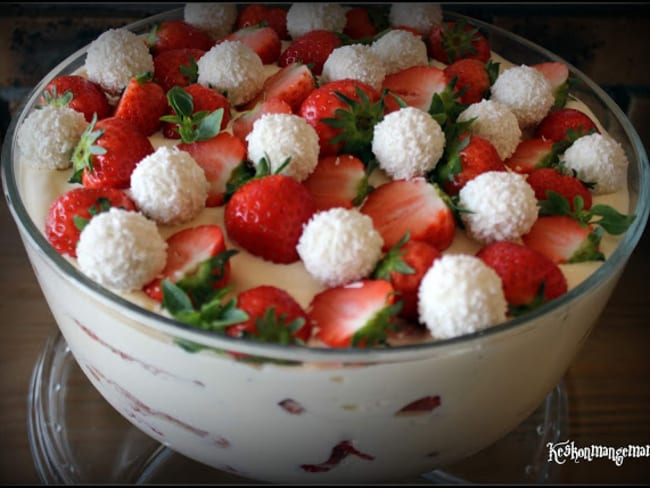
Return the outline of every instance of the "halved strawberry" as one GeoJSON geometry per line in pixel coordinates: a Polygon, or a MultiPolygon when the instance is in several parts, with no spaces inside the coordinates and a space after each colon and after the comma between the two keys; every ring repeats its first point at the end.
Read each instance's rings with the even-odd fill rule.
{"type": "Polygon", "coordinates": [[[185,87],[198,81],[198,60],[204,55],[206,51],[190,48],[183,48],[181,49],[168,50],[156,55],[153,59],[154,65],[154,80],[158,82],[166,92],[175,86],[185,87]]]}
{"type": "Polygon", "coordinates": [[[579,110],[571,108],[562,108],[551,112],[538,124],[535,133],[535,137],[547,139],[556,142],[566,140],[581,135],[585,135],[591,131],[599,132],[595,124],[588,115],[579,110]],[[570,130],[574,135],[570,135],[570,130]]]}
{"type": "Polygon", "coordinates": [[[329,288],[315,295],[307,311],[309,319],[314,331],[314,338],[331,347],[346,347],[357,346],[362,347],[385,343],[387,338],[387,330],[393,327],[393,318],[399,311],[399,304],[394,303],[394,289],[388,281],[382,280],[364,280],[350,284],[329,288]]]}
{"type": "Polygon", "coordinates": [[[281,52],[281,41],[276,31],[269,26],[257,26],[243,27],[235,31],[221,39],[216,43],[227,41],[236,41],[241,42],[251,48],[260,58],[264,64],[271,64],[277,61],[281,52]]]}
{"type": "Polygon", "coordinates": [[[568,80],[569,76],[569,70],[567,64],[560,62],[545,62],[541,63],[533,64],[532,67],[540,71],[550,84],[555,98],[555,102],[552,108],[552,110],[562,108],[565,106],[568,94],[569,86],[568,80]]]}
{"type": "Polygon", "coordinates": [[[201,225],[184,229],[173,234],[167,239],[167,261],[161,275],[143,287],[143,291],[153,299],[159,301],[163,301],[163,294],[161,285],[163,280],[168,280],[175,284],[182,284],[185,290],[196,298],[203,293],[198,287],[213,289],[224,287],[228,281],[230,272],[230,263],[228,259],[231,254],[226,251],[226,246],[223,232],[218,225],[201,225]],[[192,293],[192,289],[197,290],[192,293]]]}
{"type": "Polygon", "coordinates": [[[314,170],[303,183],[313,196],[317,210],[325,210],[335,207],[352,208],[360,205],[368,192],[368,176],[363,162],[357,157],[347,154],[322,157],[314,170]]]}
{"type": "Polygon", "coordinates": [[[210,139],[187,144],[183,143],[177,145],[178,149],[186,151],[191,154],[197,163],[201,166],[210,185],[206,202],[206,207],[214,207],[222,205],[225,201],[226,186],[233,170],[246,159],[246,147],[244,142],[238,137],[226,132],[222,132],[210,139]]]}
{"type": "Polygon", "coordinates": [[[254,107],[262,101],[272,98],[278,98],[283,100],[288,103],[294,113],[297,113],[302,103],[307,97],[316,87],[316,81],[311,71],[307,65],[297,62],[285,66],[265,80],[260,93],[245,105],[245,109],[250,109],[254,107]]]}
{"type": "Polygon", "coordinates": [[[113,116],[127,120],[134,124],[143,134],[149,136],[158,131],[161,126],[161,122],[160,118],[167,112],[168,107],[168,103],[164,89],[157,83],[151,80],[152,76],[150,72],[145,74],[132,78],[122,94],[119,100],[113,116]]]}
{"type": "Polygon", "coordinates": [[[213,41],[210,36],[200,29],[180,19],[173,19],[164,21],[154,26],[148,36],[147,43],[153,55],[155,55],[167,50],[186,48],[192,48],[207,51],[212,47],[213,41]]]}
{"type": "Polygon", "coordinates": [[[317,29],[309,32],[292,41],[287,48],[283,51],[278,60],[278,66],[283,67],[297,62],[308,65],[315,75],[319,75],[322,73],[323,65],[333,50],[342,45],[342,40],[336,33],[328,30],[317,29]]]}
{"type": "Polygon", "coordinates": [[[287,291],[274,286],[262,285],[242,291],[237,298],[237,307],[248,315],[248,319],[244,322],[230,326],[226,329],[226,333],[235,337],[249,337],[261,341],[285,344],[304,344],[310,337],[312,328],[306,312],[300,305],[287,291]]]}
{"type": "Polygon", "coordinates": [[[456,224],[454,214],[446,202],[443,194],[436,184],[432,184],[421,177],[408,180],[395,180],[384,184],[371,192],[361,208],[361,212],[371,217],[375,227],[384,240],[384,251],[388,250],[397,244],[408,231],[412,239],[425,241],[442,251],[448,248],[453,240],[456,228],[456,224]]]}
{"type": "Polygon", "coordinates": [[[585,224],[572,217],[564,215],[539,216],[528,233],[521,237],[526,246],[539,252],[556,264],[571,263],[606,259],[599,249],[602,236],[604,231],[602,227],[585,224]]]}
{"type": "Polygon", "coordinates": [[[504,161],[505,165],[512,170],[521,174],[528,174],[539,168],[554,166],[558,160],[556,152],[554,147],[555,143],[553,140],[538,137],[527,139],[520,142],[511,156],[504,161]]]}
{"type": "Polygon", "coordinates": [[[569,204],[571,211],[576,210],[574,204],[575,198],[579,196],[582,200],[582,208],[588,210],[592,205],[592,195],[590,190],[576,177],[572,175],[561,173],[558,169],[552,168],[540,168],[534,170],[528,175],[527,182],[533,189],[538,200],[543,201],[547,199],[547,192],[552,191],[559,194],[565,198],[569,204]]]}
{"type": "Polygon", "coordinates": [[[429,112],[434,94],[443,92],[447,86],[449,81],[444,71],[434,66],[414,66],[386,76],[382,84],[382,89],[387,89],[389,92],[385,99],[386,111],[389,112],[397,110],[401,107],[391,94],[396,95],[408,105],[429,112]]]}
{"type": "Polygon", "coordinates": [[[56,77],[45,86],[43,94],[39,100],[39,104],[45,104],[66,105],[79,112],[83,113],[87,122],[91,122],[95,113],[98,121],[111,115],[112,108],[105,93],[97,83],[78,75],[61,75],[56,77]]]}
{"type": "Polygon", "coordinates": [[[276,97],[272,97],[259,102],[251,109],[243,112],[234,119],[232,123],[232,133],[243,141],[246,141],[246,136],[252,131],[253,125],[263,114],[275,114],[280,113],[289,114],[293,113],[291,106],[286,102],[280,98],[276,97]]]}

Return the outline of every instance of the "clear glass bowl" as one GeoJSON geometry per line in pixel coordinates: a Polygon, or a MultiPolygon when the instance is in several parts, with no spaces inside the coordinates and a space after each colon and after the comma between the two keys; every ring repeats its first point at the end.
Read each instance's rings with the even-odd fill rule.
{"type": "MultiPolygon", "coordinates": [[[[635,131],[619,107],[595,84],[571,66],[571,74],[581,81],[572,92],[598,116],[603,127],[622,144],[630,162],[628,179],[630,208],[637,217],[607,261],[590,277],[562,297],[529,314],[486,330],[449,340],[383,349],[334,350],[264,344],[201,332],[137,306],[88,279],[50,247],[26,208],[23,196],[34,190],[24,179],[16,143],[16,129],[33,108],[45,85],[57,75],[70,73],[84,65],[85,48],[66,59],[36,86],[11,124],[2,152],[2,175],[5,194],[39,284],[61,332],[78,365],[101,395],[125,418],[154,440],[193,460],[246,479],[298,483],[367,483],[403,480],[467,458],[504,437],[533,413],[558,383],[603,310],[645,226],[650,206],[647,155],[635,131]],[[427,408],[406,412],[401,409],[420,399],[427,408]],[[230,352],[255,356],[258,362],[237,360],[230,352]]],[[[515,35],[479,21],[472,21],[487,33],[494,50],[515,64],[530,64],[560,58],[515,35]]],[[[153,23],[182,15],[179,9],[130,25],[135,32],[147,32],[153,23]]]]}

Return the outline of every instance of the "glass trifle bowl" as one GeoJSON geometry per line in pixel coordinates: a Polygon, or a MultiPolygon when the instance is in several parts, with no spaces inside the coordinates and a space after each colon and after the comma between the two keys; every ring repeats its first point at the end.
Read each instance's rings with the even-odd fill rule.
{"type": "MultiPolygon", "coordinates": [[[[55,320],[77,363],[96,389],[125,418],[160,443],[198,462],[253,480],[292,483],[364,483],[401,481],[462,460],[496,442],[523,422],[559,382],[598,319],[644,229],[650,205],[648,159],[638,136],[620,108],[594,83],[570,65],[571,74],[576,80],[570,95],[588,108],[604,130],[621,144],[629,161],[625,212],[636,216],[624,235],[611,240],[606,261],[593,267],[564,295],[528,313],[480,331],[448,339],[382,347],[326,348],[266,343],[199,330],[175,320],[96,283],[81,272],[74,262],[56,253],[43,234],[43,217],[50,202],[47,178],[37,178],[22,164],[16,138],[19,127],[37,104],[46,84],[58,75],[73,73],[83,67],[87,47],[67,58],[35,87],[13,120],[2,152],[2,175],[6,197],[35,274],[55,320]]],[[[504,30],[446,11],[447,20],[467,19],[487,34],[493,51],[515,65],[562,60],[546,50],[504,30]]],[[[179,9],[128,26],[133,32],[145,34],[159,21],[182,17],[179,9]]]]}

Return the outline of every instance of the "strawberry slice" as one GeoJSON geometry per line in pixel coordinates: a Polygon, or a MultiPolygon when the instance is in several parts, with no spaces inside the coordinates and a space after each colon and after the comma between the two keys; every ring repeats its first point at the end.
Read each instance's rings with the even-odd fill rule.
{"type": "Polygon", "coordinates": [[[232,127],[232,133],[243,141],[246,141],[246,136],[252,131],[253,125],[262,115],[269,114],[275,114],[279,113],[292,114],[293,112],[290,105],[279,97],[272,97],[268,99],[261,101],[251,109],[242,113],[233,120],[232,127]]]}
{"type": "Polygon", "coordinates": [[[213,138],[203,141],[197,141],[189,144],[181,143],[176,147],[189,153],[203,169],[210,185],[206,202],[206,207],[214,207],[222,205],[225,201],[226,185],[231,175],[232,170],[246,159],[246,147],[244,142],[238,137],[226,132],[222,132],[213,138]]]}
{"type": "Polygon", "coordinates": [[[319,160],[315,169],[303,183],[313,196],[317,210],[325,210],[335,207],[352,208],[358,206],[363,200],[369,191],[367,174],[363,162],[355,156],[347,154],[343,154],[339,156],[327,156],[319,160]]]}
{"type": "Polygon", "coordinates": [[[351,284],[329,288],[317,294],[313,299],[307,311],[310,322],[314,328],[315,338],[332,347],[368,346],[376,344],[384,344],[387,338],[387,330],[392,327],[392,319],[401,306],[394,304],[394,289],[388,281],[382,280],[363,280],[351,284]]]}
{"type": "Polygon", "coordinates": [[[560,62],[542,62],[544,63],[533,64],[532,67],[540,71],[550,84],[555,98],[555,102],[552,109],[557,109],[565,106],[568,94],[569,86],[568,80],[569,76],[569,70],[567,64],[560,62]]]}
{"type": "MultiPolygon", "coordinates": [[[[448,80],[444,71],[434,66],[414,66],[386,76],[382,84],[382,89],[387,89],[393,94],[397,96],[404,101],[407,105],[415,107],[427,112],[429,111],[434,94],[443,92],[447,86],[448,80]]],[[[399,105],[395,98],[389,94],[385,99],[386,109],[389,112],[399,109],[399,105]]]]}
{"type": "Polygon", "coordinates": [[[260,58],[264,64],[271,64],[277,61],[281,52],[281,41],[276,31],[270,27],[258,25],[256,26],[245,27],[231,33],[218,41],[218,43],[226,41],[239,41],[251,48],[260,58]]]}
{"type": "Polygon", "coordinates": [[[522,174],[529,174],[536,169],[546,167],[553,166],[557,161],[557,156],[554,147],[555,141],[538,137],[521,141],[511,156],[504,161],[505,165],[515,172],[522,174]]]}
{"type": "Polygon", "coordinates": [[[191,281],[193,276],[198,281],[202,278],[201,274],[203,266],[209,266],[209,286],[216,288],[222,288],[227,283],[230,272],[230,262],[226,259],[230,256],[226,251],[224,235],[220,227],[216,225],[201,225],[176,232],[167,239],[167,263],[160,276],[145,286],[143,290],[149,297],[160,302],[163,298],[161,285],[163,280],[167,279],[173,283],[178,283],[182,280],[191,281]]]}
{"type": "Polygon", "coordinates": [[[422,176],[408,180],[395,180],[384,184],[371,192],[361,208],[361,212],[371,217],[375,227],[384,240],[384,250],[386,251],[395,246],[408,231],[411,239],[425,241],[442,251],[449,247],[454,237],[456,226],[454,214],[446,202],[445,197],[437,185],[428,183],[422,176]]]}
{"type": "Polygon", "coordinates": [[[526,246],[539,252],[557,264],[571,263],[587,261],[604,260],[604,256],[599,249],[600,242],[604,231],[602,227],[584,223],[574,218],[564,215],[551,215],[547,216],[540,216],[527,234],[521,237],[526,246]]]}
{"type": "Polygon", "coordinates": [[[266,79],[259,94],[250,102],[244,108],[251,109],[260,102],[272,98],[278,98],[286,102],[291,108],[293,113],[297,113],[302,103],[307,97],[316,87],[316,81],[311,71],[307,65],[296,62],[287,65],[266,79]]]}

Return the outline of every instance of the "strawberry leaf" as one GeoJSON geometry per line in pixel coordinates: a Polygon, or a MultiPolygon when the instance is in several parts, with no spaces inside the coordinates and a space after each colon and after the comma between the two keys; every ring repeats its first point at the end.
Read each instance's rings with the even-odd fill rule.
{"type": "Polygon", "coordinates": [[[187,64],[180,65],[179,70],[182,75],[188,78],[190,84],[195,83],[198,79],[198,65],[193,55],[189,59],[187,64]]]}
{"type": "Polygon", "coordinates": [[[255,321],[256,332],[252,333],[247,331],[243,331],[243,336],[257,341],[284,344],[291,344],[304,345],[304,341],[294,335],[305,325],[305,319],[301,317],[289,321],[286,314],[277,314],[274,307],[269,307],[265,312],[263,317],[257,317],[255,321]]]}
{"type": "Polygon", "coordinates": [[[94,112],[91,122],[86,128],[72,154],[71,159],[73,167],[73,173],[68,183],[82,183],[82,175],[85,170],[92,171],[92,156],[105,154],[107,152],[105,148],[94,144],[98,138],[104,133],[104,129],[95,130],[95,126],[97,122],[97,114],[94,112]]]}
{"type": "Polygon", "coordinates": [[[389,306],[385,306],[380,310],[360,329],[351,337],[351,347],[362,346],[368,346],[387,343],[387,330],[397,330],[397,327],[392,318],[399,314],[404,302],[398,301],[389,306]]]}
{"type": "Polygon", "coordinates": [[[398,243],[393,246],[378,262],[372,274],[372,277],[378,279],[390,280],[390,274],[392,271],[404,274],[412,274],[416,271],[401,258],[404,254],[402,248],[408,241],[411,233],[407,232],[398,243]]]}
{"type": "Polygon", "coordinates": [[[635,215],[623,215],[613,208],[607,205],[597,204],[589,210],[590,216],[601,217],[600,219],[592,221],[592,223],[601,226],[608,234],[617,235],[624,233],[629,227],[635,219],[635,215]]]}

